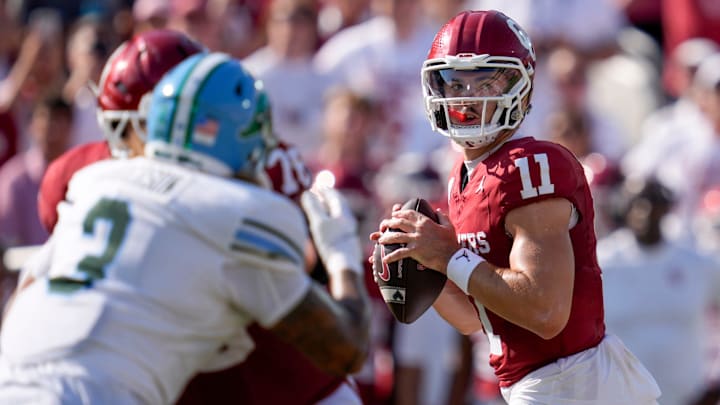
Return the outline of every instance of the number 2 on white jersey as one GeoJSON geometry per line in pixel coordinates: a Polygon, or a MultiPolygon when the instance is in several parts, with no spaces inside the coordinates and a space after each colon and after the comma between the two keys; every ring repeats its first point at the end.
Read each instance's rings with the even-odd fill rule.
{"type": "Polygon", "coordinates": [[[107,238],[105,248],[100,256],[87,255],[77,265],[77,271],[83,275],[79,277],[58,277],[50,279],[50,286],[53,291],[62,292],[71,292],[81,288],[92,286],[93,281],[104,278],[105,274],[105,266],[111,263],[124,239],[130,219],[128,204],[122,201],[103,198],[90,210],[83,223],[83,231],[85,235],[95,236],[95,222],[101,220],[105,220],[111,222],[111,230],[107,238]]]}
{"type": "Polygon", "coordinates": [[[533,158],[540,171],[540,184],[537,188],[533,185],[530,173],[530,167],[528,157],[524,157],[514,160],[515,166],[519,169],[522,185],[521,195],[523,199],[533,198],[542,195],[550,194],[554,193],[554,185],[551,181],[550,176],[549,164],[547,154],[543,153],[533,154],[533,158]]]}

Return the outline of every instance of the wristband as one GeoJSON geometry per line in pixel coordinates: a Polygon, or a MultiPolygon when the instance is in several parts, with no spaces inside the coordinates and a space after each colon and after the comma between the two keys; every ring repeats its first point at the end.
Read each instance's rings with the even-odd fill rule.
{"type": "Polygon", "coordinates": [[[470,295],[468,289],[469,281],[472,273],[477,266],[479,264],[485,261],[482,257],[465,248],[462,248],[453,254],[448,263],[447,268],[447,277],[457,285],[466,295],[470,295]]]}

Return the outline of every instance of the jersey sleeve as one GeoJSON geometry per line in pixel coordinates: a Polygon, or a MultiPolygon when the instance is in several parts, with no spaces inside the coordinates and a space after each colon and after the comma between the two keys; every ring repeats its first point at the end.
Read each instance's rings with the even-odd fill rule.
{"type": "Polygon", "coordinates": [[[509,160],[499,168],[501,175],[497,196],[504,214],[519,207],[551,198],[565,198],[578,207],[579,202],[575,201],[576,191],[586,183],[582,167],[575,157],[567,150],[557,145],[547,142],[537,142],[531,147],[515,149],[510,154],[509,160]],[[502,166],[506,166],[506,170],[502,171],[502,166]]]}
{"type": "Polygon", "coordinates": [[[52,259],[54,250],[55,240],[54,234],[51,234],[49,239],[35,251],[25,263],[20,270],[19,280],[17,285],[22,285],[28,278],[37,279],[42,277],[48,274],[52,263],[52,259]]]}
{"type": "Polygon", "coordinates": [[[272,190],[284,195],[298,203],[302,193],[310,188],[312,180],[312,173],[304,163],[297,148],[281,141],[277,146],[268,152],[263,163],[260,168],[258,175],[265,188],[272,190]]]}
{"type": "Polygon", "coordinates": [[[69,177],[64,176],[63,169],[66,160],[62,157],[51,163],[43,177],[38,195],[38,214],[42,224],[48,232],[52,232],[58,219],[57,206],[65,197],[69,180],[69,177]]]}
{"type": "Polygon", "coordinates": [[[235,227],[229,248],[231,252],[232,260],[224,269],[232,301],[240,308],[264,327],[273,325],[293,308],[307,292],[311,282],[304,270],[304,256],[305,246],[308,240],[308,231],[300,209],[288,199],[278,195],[267,196],[272,193],[262,190],[254,202],[253,208],[245,212],[241,220],[235,227]]]}
{"type": "Polygon", "coordinates": [[[109,148],[105,141],[82,145],[70,150],[51,162],[42,179],[38,195],[38,214],[42,224],[48,232],[52,232],[58,219],[57,205],[66,198],[69,183],[74,174],[84,167],[94,162],[106,159],[111,156],[109,148]]]}

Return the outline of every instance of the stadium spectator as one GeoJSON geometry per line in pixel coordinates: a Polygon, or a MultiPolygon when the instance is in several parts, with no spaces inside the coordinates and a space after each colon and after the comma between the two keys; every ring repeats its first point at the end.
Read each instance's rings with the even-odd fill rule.
{"type": "Polygon", "coordinates": [[[512,138],[530,106],[536,56],[529,37],[515,21],[497,11],[460,12],[437,33],[421,72],[426,110],[432,128],[457,143],[464,150],[449,179],[449,217],[439,211],[439,225],[413,210],[397,210],[381,222],[378,230],[369,237],[380,244],[406,244],[383,258],[388,263],[410,256],[426,267],[448,275],[448,282],[433,307],[453,326],[465,335],[483,329],[490,344],[490,364],[494,367],[504,399],[511,404],[532,403],[655,404],[660,392],[651,375],[614,335],[606,335],[603,314],[601,277],[595,254],[594,214],[591,194],[581,165],[570,151],[556,144],[527,137],[512,138]]]}
{"type": "Polygon", "coordinates": [[[15,53],[17,46],[21,39],[22,32],[18,21],[8,11],[6,0],[0,0],[0,78],[6,77],[12,65],[13,59],[17,56],[15,53]]]}
{"type": "Polygon", "coordinates": [[[674,52],[679,45],[692,38],[706,38],[720,44],[720,7],[717,2],[710,0],[661,0],[662,9],[663,45],[664,50],[663,83],[668,94],[672,97],[678,97],[682,91],[682,74],[672,60],[674,52]]]}
{"type": "Polygon", "coordinates": [[[700,200],[706,192],[720,185],[720,53],[714,53],[701,61],[693,80],[693,90],[700,114],[692,120],[693,116],[678,119],[677,124],[688,124],[681,127],[674,125],[666,130],[673,130],[666,135],[676,139],[678,133],[684,134],[679,141],[671,140],[661,151],[668,151],[663,154],[655,153],[656,169],[653,173],[661,182],[672,190],[677,199],[673,211],[668,219],[668,226],[674,237],[692,238],[692,229],[686,225],[696,213],[700,205],[700,200]]]}
{"type": "Polygon", "coordinates": [[[218,6],[224,2],[205,0],[170,0],[170,14],[167,27],[173,29],[183,32],[207,46],[210,50],[217,51],[221,51],[221,31],[223,27],[223,8],[218,6]]]}
{"type": "Polygon", "coordinates": [[[379,104],[378,115],[384,122],[374,136],[375,143],[384,145],[378,150],[384,154],[376,157],[383,161],[391,160],[393,156],[407,152],[428,153],[441,145],[438,139],[432,137],[426,125],[422,110],[418,108],[422,102],[422,96],[417,86],[417,70],[426,55],[426,44],[431,41],[436,27],[427,23],[420,2],[411,0],[371,0],[372,17],[367,20],[339,32],[324,43],[315,57],[315,63],[321,73],[330,74],[334,83],[348,87],[379,104]]]}
{"type": "Polygon", "coordinates": [[[278,136],[298,148],[304,160],[309,161],[313,160],[323,140],[321,127],[324,96],[330,85],[327,75],[321,73],[313,66],[313,58],[319,45],[319,39],[317,29],[317,17],[318,7],[317,0],[272,0],[270,4],[266,28],[267,36],[267,45],[259,49],[243,60],[244,64],[254,75],[265,83],[267,93],[273,106],[273,127],[278,136]]]}
{"type": "Polygon", "coordinates": [[[682,241],[672,240],[663,234],[662,221],[669,212],[675,199],[670,190],[654,179],[628,178],[621,189],[619,216],[622,220],[622,227],[598,243],[598,260],[603,272],[604,303],[608,331],[617,335],[642,362],[654,376],[662,392],[660,402],[665,405],[687,405],[704,394],[710,363],[707,359],[707,315],[712,307],[720,304],[720,262],[700,253],[696,248],[682,241]]]}
{"type": "Polygon", "coordinates": [[[263,45],[266,40],[264,25],[270,0],[169,0],[169,14],[167,24],[168,28],[179,30],[198,40],[214,51],[221,51],[240,58],[245,57],[263,45]]]}
{"type": "Polygon", "coordinates": [[[75,403],[173,403],[195,372],[226,367],[245,358],[254,345],[245,329],[254,319],[294,345],[326,371],[341,375],[358,370],[366,358],[368,312],[362,278],[361,252],[355,222],[341,194],[327,187],[303,194],[302,201],[314,241],[330,275],[330,293],[312,283],[303,270],[307,229],[301,211],[289,200],[253,184],[259,158],[269,145],[268,105],[260,84],[236,61],[221,53],[194,55],[173,69],[157,87],[149,107],[146,158],[106,160],[76,174],[67,195],[75,203],[62,212],[52,238],[31,264],[11,305],[2,331],[1,402],[13,403],[47,401],[75,403]],[[95,249],[82,242],[87,223],[93,235],[110,239],[105,253],[98,257],[95,249]],[[186,134],[174,122],[185,122],[192,130],[180,147],[172,139],[186,134]],[[191,255],[178,255],[177,246],[184,242],[191,255]],[[109,234],[102,231],[101,222],[111,226],[109,234]],[[144,254],[152,246],[152,255],[144,254]]]}
{"type": "Polygon", "coordinates": [[[133,3],[132,13],[134,21],[134,30],[135,34],[139,34],[147,30],[160,29],[166,28],[170,12],[170,3],[166,0],[135,0],[133,3]]]}
{"type": "Polygon", "coordinates": [[[13,114],[8,111],[0,112],[0,167],[18,152],[18,133],[17,128],[13,114]]]}
{"type": "MultiPolygon", "coordinates": [[[[47,94],[60,92],[66,79],[64,68],[64,28],[59,13],[51,9],[38,8],[32,12],[23,32],[24,34],[18,55],[8,73],[0,82],[0,112],[8,111],[13,114],[20,133],[26,133],[36,103],[47,94]]],[[[30,138],[21,135],[18,149],[22,151],[28,148],[30,144],[30,138]]]]}
{"type": "Polygon", "coordinates": [[[318,27],[321,38],[325,40],[346,28],[361,23],[369,18],[369,7],[371,0],[324,0],[318,16],[318,27]]]}
{"type": "Polygon", "coordinates": [[[693,83],[696,72],[702,61],[720,50],[720,46],[711,40],[703,38],[693,38],[685,41],[674,49],[671,61],[676,68],[676,85],[679,92],[677,98],[652,113],[645,119],[637,141],[624,155],[621,162],[623,172],[643,177],[656,176],[668,157],[685,144],[695,142],[696,137],[701,137],[707,120],[702,116],[699,103],[698,90],[693,83]],[[685,133],[682,137],[677,136],[678,133],[685,133]]]}
{"type": "Polygon", "coordinates": [[[436,25],[438,29],[447,21],[457,14],[459,12],[465,9],[467,1],[463,0],[420,0],[424,13],[425,17],[428,21],[428,23],[436,25]]]}
{"type": "Polygon", "coordinates": [[[556,91],[557,96],[553,108],[547,113],[551,116],[554,111],[567,111],[571,114],[581,118],[585,122],[589,143],[589,149],[579,156],[584,156],[594,152],[600,153],[615,164],[625,152],[627,148],[626,144],[628,137],[608,116],[593,108],[589,105],[587,67],[586,63],[582,60],[582,56],[571,48],[563,47],[558,47],[553,49],[547,57],[547,74],[556,91]]]}
{"type": "Polygon", "coordinates": [[[335,187],[343,190],[360,221],[362,230],[374,228],[378,214],[377,203],[374,199],[373,184],[380,162],[374,160],[379,151],[373,149],[373,140],[380,124],[377,115],[378,105],[362,95],[348,88],[340,86],[329,89],[324,99],[322,122],[322,144],[314,153],[312,159],[308,159],[308,164],[314,172],[326,171],[332,174],[335,187]]]}
{"type": "Polygon", "coordinates": [[[35,107],[29,129],[33,144],[28,150],[13,157],[0,169],[0,243],[6,247],[11,246],[41,244],[47,239],[48,234],[37,217],[38,207],[37,197],[43,175],[48,165],[65,151],[70,145],[73,116],[72,107],[64,101],[60,95],[50,94],[35,107]]]}
{"type": "Polygon", "coordinates": [[[66,46],[66,63],[69,75],[62,89],[64,99],[73,105],[74,113],[74,122],[72,134],[72,145],[78,145],[102,139],[101,132],[97,119],[97,106],[93,86],[100,82],[103,66],[108,56],[108,45],[103,32],[102,21],[94,17],[84,17],[76,21],[70,29],[66,46]]]}

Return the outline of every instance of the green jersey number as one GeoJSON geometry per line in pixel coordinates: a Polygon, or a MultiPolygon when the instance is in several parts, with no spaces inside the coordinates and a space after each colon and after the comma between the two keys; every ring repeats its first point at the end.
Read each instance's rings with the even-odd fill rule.
{"type": "Polygon", "coordinates": [[[105,268],[115,257],[125,237],[128,225],[130,221],[130,216],[127,202],[103,198],[93,206],[83,221],[83,233],[90,236],[94,235],[96,222],[100,220],[106,220],[110,222],[110,230],[104,251],[99,256],[89,255],[85,256],[77,265],[77,269],[80,273],[84,273],[84,277],[58,277],[50,280],[51,290],[69,292],[84,287],[89,287],[96,279],[102,279],[105,275],[105,268]]]}

